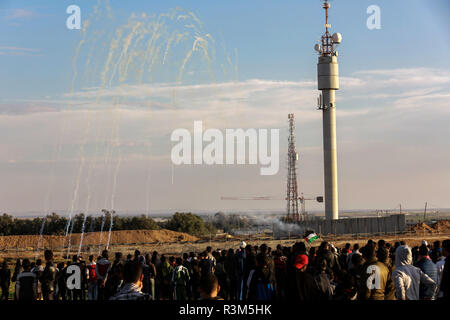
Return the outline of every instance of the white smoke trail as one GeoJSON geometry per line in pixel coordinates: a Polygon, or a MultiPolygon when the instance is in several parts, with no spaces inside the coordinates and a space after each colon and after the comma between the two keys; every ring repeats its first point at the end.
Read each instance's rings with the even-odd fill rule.
{"type": "Polygon", "coordinates": [[[37,259],[40,250],[41,242],[42,244],[43,233],[46,222],[46,216],[44,216],[40,229],[39,233],[39,237],[36,251],[35,255],[35,259],[37,259]]]}
{"type": "Polygon", "coordinates": [[[80,238],[79,246],[77,254],[77,256],[80,256],[81,252],[82,245],[84,238],[85,229],[85,225],[87,218],[87,214],[86,212],[83,218],[81,233],[80,238]]]}
{"type": "Polygon", "coordinates": [[[106,212],[102,210],[103,216],[102,215],[101,231],[100,229],[99,244],[98,255],[100,255],[101,249],[101,245],[103,230],[106,218],[106,212]]]}
{"type": "Polygon", "coordinates": [[[110,249],[109,248],[111,236],[111,232],[113,227],[113,216],[114,212],[113,209],[110,213],[110,225],[109,230],[107,243],[106,250],[110,249]]]}
{"type": "MultiPolygon", "coordinates": [[[[214,80],[212,62],[215,55],[214,48],[214,41],[210,35],[202,31],[202,22],[192,13],[180,14],[181,9],[175,9],[166,14],[160,14],[157,18],[143,14],[139,16],[134,14],[130,16],[126,25],[118,27],[112,32],[113,36],[108,41],[109,49],[101,45],[107,42],[101,40],[107,29],[92,28],[94,36],[90,37],[85,34],[76,51],[76,58],[81,53],[81,49],[92,43],[85,65],[86,71],[84,78],[88,78],[88,72],[99,75],[100,84],[94,86],[99,87],[101,92],[96,97],[95,105],[107,96],[102,93],[115,84],[119,86],[125,83],[132,83],[130,73],[135,76],[138,84],[142,84],[144,79],[148,79],[152,82],[157,70],[156,65],[177,64],[177,60],[172,62],[171,55],[172,47],[187,44],[187,53],[183,47],[184,59],[180,60],[181,64],[177,72],[176,82],[181,83],[185,70],[193,59],[194,52],[200,57],[206,59],[210,76],[214,80]],[[95,57],[104,57],[98,53],[97,47],[106,49],[106,59],[95,62],[95,57]],[[175,25],[179,21],[185,23],[181,31],[174,29],[175,25]],[[101,63],[102,67],[100,73],[95,71],[101,63]]],[[[105,160],[104,166],[106,178],[104,186],[105,194],[105,209],[110,199],[112,211],[115,207],[118,176],[122,161],[120,143],[120,116],[118,111],[120,95],[113,97],[112,102],[113,108],[108,108],[112,116],[109,138],[105,132],[106,143],[105,160]],[[113,169],[114,154],[118,156],[115,169],[113,169]]],[[[73,229],[72,216],[75,211],[80,191],[80,180],[84,172],[85,162],[90,161],[86,180],[87,194],[85,216],[78,251],[80,252],[84,236],[85,220],[89,212],[91,195],[90,178],[97,160],[97,149],[99,144],[100,130],[97,125],[96,138],[96,151],[93,160],[87,157],[85,148],[86,140],[89,135],[91,122],[92,112],[88,112],[89,119],[86,128],[83,141],[80,146],[80,162],[76,179],[69,212],[69,218],[65,228],[65,240],[70,231],[68,250],[70,253],[71,237],[73,229]]],[[[147,213],[150,209],[150,167],[147,178],[147,213]]],[[[99,245],[101,245],[105,221],[103,214],[99,245]]],[[[104,11],[99,5],[94,8],[94,12],[99,13],[104,11]]],[[[94,21],[101,21],[101,25],[105,23],[104,19],[100,19],[96,15],[94,21]]],[[[77,77],[77,70],[74,71],[73,88],[77,77]]],[[[106,5],[110,17],[112,16],[110,6],[106,5]]],[[[74,69],[78,66],[75,58],[73,64],[74,69]]],[[[172,101],[175,106],[175,90],[172,101]]],[[[173,182],[173,166],[172,168],[172,184],[173,182]]],[[[83,82],[84,87],[90,86],[83,82]]]]}

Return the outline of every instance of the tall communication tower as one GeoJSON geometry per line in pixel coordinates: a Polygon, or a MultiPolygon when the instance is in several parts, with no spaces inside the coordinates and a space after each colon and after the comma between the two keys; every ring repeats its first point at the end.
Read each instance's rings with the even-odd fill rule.
{"type": "Polygon", "coordinates": [[[338,193],[337,170],[336,131],[336,119],[335,112],[336,108],[335,101],[335,90],[339,90],[339,79],[338,66],[336,46],[341,43],[342,37],[340,33],[330,34],[329,29],[331,26],[328,22],[328,10],[331,4],[325,0],[322,7],[325,11],[325,33],[322,35],[320,43],[315,45],[315,49],[319,54],[317,67],[318,75],[318,89],[322,91],[318,99],[318,108],[323,112],[323,139],[324,161],[325,206],[325,215],[327,220],[338,219],[338,193]]]}
{"type": "Polygon", "coordinates": [[[298,189],[296,169],[296,163],[298,159],[298,155],[296,151],[295,144],[295,133],[294,114],[288,114],[289,127],[288,148],[288,165],[287,188],[287,221],[293,221],[298,222],[299,220],[298,203],[299,199],[298,194],[298,189]]]}

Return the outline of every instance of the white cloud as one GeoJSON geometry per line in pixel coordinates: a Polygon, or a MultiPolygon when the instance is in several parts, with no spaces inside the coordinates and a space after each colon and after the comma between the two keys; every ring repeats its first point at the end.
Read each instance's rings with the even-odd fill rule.
{"type": "Polygon", "coordinates": [[[427,87],[435,85],[441,85],[450,83],[450,71],[432,68],[409,68],[407,69],[386,69],[370,70],[356,71],[353,75],[363,80],[369,87],[373,86],[374,88],[387,87],[403,87],[405,89],[412,86],[427,87]]]}
{"type": "Polygon", "coordinates": [[[7,11],[6,16],[7,19],[10,20],[22,19],[29,18],[33,17],[35,14],[32,10],[20,8],[13,8],[15,9],[4,10],[7,11]]]}
{"type": "Polygon", "coordinates": [[[33,48],[28,48],[9,46],[0,46],[0,55],[11,56],[41,56],[40,51],[42,50],[33,48]]]}

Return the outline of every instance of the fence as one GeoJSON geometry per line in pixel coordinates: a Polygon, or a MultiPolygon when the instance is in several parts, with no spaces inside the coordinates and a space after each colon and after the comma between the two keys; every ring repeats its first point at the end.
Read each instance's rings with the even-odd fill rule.
{"type": "Polygon", "coordinates": [[[295,230],[286,231],[275,225],[273,231],[276,238],[286,237],[288,234],[291,236],[304,234],[308,229],[323,235],[331,234],[335,235],[358,234],[377,234],[400,233],[405,231],[406,227],[405,214],[390,215],[392,216],[380,217],[352,218],[333,220],[320,220],[318,219],[301,222],[295,230]]]}

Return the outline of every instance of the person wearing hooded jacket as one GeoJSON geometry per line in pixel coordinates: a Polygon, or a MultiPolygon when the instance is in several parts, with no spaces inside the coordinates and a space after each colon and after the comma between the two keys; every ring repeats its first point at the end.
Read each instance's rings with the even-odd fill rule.
{"type": "Polygon", "coordinates": [[[395,252],[395,262],[396,268],[393,273],[396,293],[396,298],[399,300],[420,300],[419,292],[420,290],[420,285],[424,285],[427,289],[427,293],[425,299],[431,299],[434,295],[436,288],[436,283],[428,276],[418,268],[412,265],[412,253],[411,248],[406,245],[400,245],[395,252]]]}

